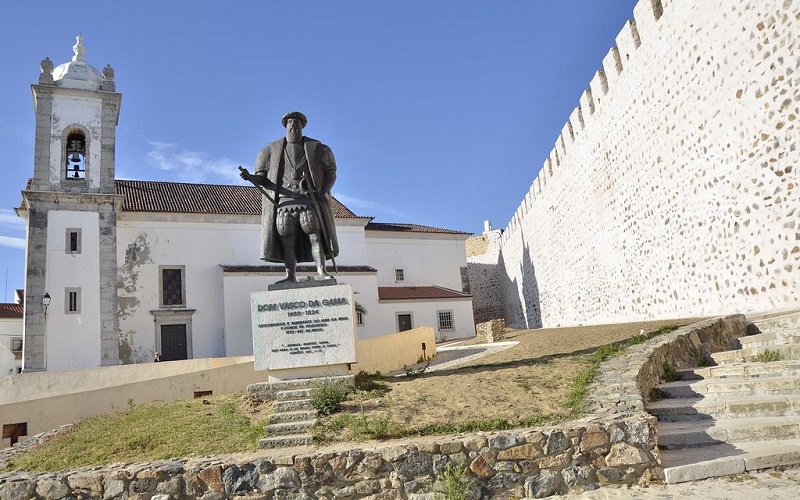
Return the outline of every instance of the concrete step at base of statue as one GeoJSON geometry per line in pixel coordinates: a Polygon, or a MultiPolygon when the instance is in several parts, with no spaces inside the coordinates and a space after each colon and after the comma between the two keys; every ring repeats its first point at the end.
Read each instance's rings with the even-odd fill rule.
{"type": "Polygon", "coordinates": [[[352,387],[354,383],[354,375],[339,376],[299,379],[270,382],[262,382],[250,384],[246,387],[247,392],[252,396],[259,399],[266,400],[275,399],[277,392],[301,389],[309,389],[326,382],[342,383],[352,387]]]}
{"type": "Polygon", "coordinates": [[[295,411],[308,410],[312,410],[310,405],[311,399],[293,399],[295,400],[274,401],[273,406],[273,412],[278,413],[295,411]]]}
{"type": "Polygon", "coordinates": [[[758,417],[736,418],[674,422],[662,422],[658,424],[658,443],[660,449],[677,449],[737,442],[778,441],[788,439],[800,439],[800,417],[794,416],[786,417],[758,417]]]}
{"type": "Polygon", "coordinates": [[[303,389],[298,389],[286,390],[278,391],[275,396],[275,399],[279,401],[283,400],[306,399],[310,398],[312,393],[313,389],[309,388],[305,388],[303,389]]]}
{"type": "Polygon", "coordinates": [[[673,422],[699,420],[708,420],[718,418],[735,418],[781,416],[795,416],[800,415],[800,395],[779,395],[777,396],[756,396],[744,398],[685,398],[667,399],[649,403],[647,407],[647,411],[658,418],[658,422],[673,422]]]}
{"type": "Polygon", "coordinates": [[[687,448],[676,450],[660,450],[660,458],[664,468],[666,482],[670,484],[745,473],[775,467],[800,465],[800,440],[794,439],[776,441],[740,443],[725,443],[696,448],[687,448]]]}
{"type": "Polygon", "coordinates": [[[266,449],[283,448],[312,445],[314,441],[313,435],[308,434],[304,434],[300,434],[276,436],[272,436],[259,440],[259,449],[266,449]]]}
{"type": "Polygon", "coordinates": [[[297,411],[292,411],[273,413],[269,418],[269,423],[272,424],[287,422],[310,420],[314,420],[317,416],[317,412],[313,410],[301,410],[297,411]]]}
{"type": "Polygon", "coordinates": [[[713,360],[720,365],[737,362],[757,362],[759,355],[766,351],[777,351],[784,360],[796,360],[800,359],[800,344],[790,344],[786,345],[779,345],[768,347],[749,348],[732,351],[727,351],[710,354],[713,360]]]}
{"type": "Polygon", "coordinates": [[[739,362],[727,363],[723,365],[699,368],[686,371],[694,374],[693,378],[685,378],[681,380],[690,380],[699,378],[704,380],[715,379],[738,378],[769,377],[796,377],[800,376],[800,360],[782,360],[784,361],[764,362],[739,362]]]}
{"type": "Polygon", "coordinates": [[[265,425],[264,429],[266,434],[269,436],[286,435],[292,435],[302,433],[308,430],[314,425],[316,421],[314,418],[310,420],[301,420],[284,422],[269,424],[265,425]]]}

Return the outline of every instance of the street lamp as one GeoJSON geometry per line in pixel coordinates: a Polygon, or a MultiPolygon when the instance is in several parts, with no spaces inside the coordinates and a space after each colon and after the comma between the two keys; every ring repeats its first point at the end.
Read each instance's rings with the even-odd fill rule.
{"type": "Polygon", "coordinates": [[[49,293],[45,293],[45,294],[42,298],[42,303],[44,311],[45,317],[47,316],[47,310],[50,304],[51,300],[49,293]]]}

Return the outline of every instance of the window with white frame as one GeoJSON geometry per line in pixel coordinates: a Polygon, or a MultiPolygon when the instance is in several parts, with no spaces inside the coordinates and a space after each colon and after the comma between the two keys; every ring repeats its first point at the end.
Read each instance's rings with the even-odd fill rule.
{"type": "Polygon", "coordinates": [[[454,316],[452,310],[445,310],[443,311],[437,311],[438,323],[438,331],[450,332],[454,330],[454,316]]]}
{"type": "Polygon", "coordinates": [[[400,268],[396,268],[395,271],[395,282],[403,282],[404,280],[404,269],[400,268]]]}
{"type": "Polygon", "coordinates": [[[80,313],[81,305],[81,296],[79,287],[69,287],[65,289],[65,314],[76,314],[80,313]]]}

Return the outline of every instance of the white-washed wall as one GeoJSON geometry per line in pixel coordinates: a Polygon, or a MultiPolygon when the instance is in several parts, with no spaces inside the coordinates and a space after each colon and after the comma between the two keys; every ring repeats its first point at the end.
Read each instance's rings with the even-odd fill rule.
{"type": "Polygon", "coordinates": [[[800,192],[798,185],[800,133],[800,2],[787,0],[701,0],[674,2],[641,0],[634,9],[635,21],[626,24],[570,119],[555,147],[503,235],[500,263],[506,318],[511,327],[613,322],[672,316],[705,315],[795,307],[800,303],[800,192]]]}

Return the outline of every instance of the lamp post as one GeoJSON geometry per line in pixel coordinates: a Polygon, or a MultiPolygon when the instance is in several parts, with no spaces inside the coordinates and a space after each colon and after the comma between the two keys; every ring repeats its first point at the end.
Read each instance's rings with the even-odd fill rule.
{"type": "Polygon", "coordinates": [[[50,304],[51,300],[49,293],[45,293],[45,294],[42,298],[42,303],[44,311],[45,319],[47,316],[47,310],[50,304]]]}

